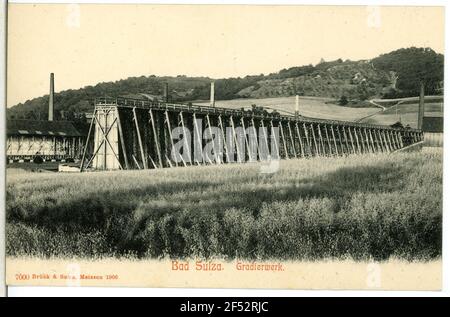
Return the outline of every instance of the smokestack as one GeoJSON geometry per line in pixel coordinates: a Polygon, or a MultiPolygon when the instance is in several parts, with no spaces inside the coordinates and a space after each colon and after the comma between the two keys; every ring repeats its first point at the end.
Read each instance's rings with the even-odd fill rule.
{"type": "Polygon", "coordinates": [[[48,119],[48,121],[53,121],[54,107],[54,73],[51,73],[50,76],[50,85],[49,100],[48,119]]]}
{"type": "Polygon", "coordinates": [[[169,90],[168,83],[165,83],[164,86],[164,100],[167,104],[169,101],[169,90]]]}
{"type": "Polygon", "coordinates": [[[421,82],[420,87],[419,107],[418,116],[418,129],[422,129],[424,113],[424,84],[425,83],[421,82]]]}
{"type": "Polygon", "coordinates": [[[299,114],[299,95],[296,95],[295,102],[295,116],[298,116],[299,114]]]}
{"type": "Polygon", "coordinates": [[[210,98],[210,106],[213,107],[215,106],[214,93],[215,93],[214,82],[211,82],[210,98]]]}

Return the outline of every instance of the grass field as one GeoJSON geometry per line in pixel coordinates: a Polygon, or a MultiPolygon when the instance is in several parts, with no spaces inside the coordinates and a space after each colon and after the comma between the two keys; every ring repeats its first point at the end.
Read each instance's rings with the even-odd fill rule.
{"type": "Polygon", "coordinates": [[[70,257],[89,258],[135,256],[141,258],[158,258],[217,257],[224,258],[312,260],[333,258],[361,260],[399,258],[409,260],[427,260],[441,257],[442,177],[442,151],[401,153],[393,155],[375,155],[281,161],[280,171],[273,174],[260,174],[260,164],[242,164],[139,171],[96,172],[79,174],[37,173],[8,169],[6,201],[7,220],[6,251],[9,256],[70,257]]]}
{"type": "MultiPolygon", "coordinates": [[[[335,100],[330,98],[310,97],[300,97],[299,104],[300,114],[308,117],[326,119],[348,121],[354,121],[358,119],[375,113],[379,111],[379,108],[371,107],[362,108],[352,107],[344,107],[328,103],[335,100]]],[[[221,107],[240,108],[244,107],[249,108],[253,104],[283,111],[290,113],[294,113],[295,109],[295,96],[289,97],[270,98],[260,99],[236,99],[232,100],[216,101],[216,106],[221,107]]],[[[195,103],[198,104],[209,105],[209,101],[202,103],[195,103]]]]}
{"type": "MultiPolygon", "coordinates": [[[[389,108],[385,111],[374,115],[366,119],[362,120],[362,122],[374,124],[390,125],[400,120],[404,125],[409,125],[413,128],[417,128],[418,116],[419,105],[417,101],[417,103],[404,103],[389,108]]],[[[443,116],[443,104],[440,102],[425,102],[425,116],[443,116]]]]}
{"type": "MultiPolygon", "coordinates": [[[[345,107],[330,103],[334,99],[315,97],[302,97],[300,99],[300,114],[307,117],[325,119],[347,121],[358,121],[363,118],[362,122],[373,124],[390,125],[400,121],[405,125],[409,124],[414,129],[417,125],[418,103],[418,97],[414,97],[397,99],[375,100],[378,103],[384,105],[387,109],[381,113],[381,108],[373,107],[345,107]]],[[[239,99],[220,101],[216,101],[216,106],[222,107],[239,108],[250,108],[252,104],[267,107],[270,109],[277,109],[283,113],[294,113],[295,109],[295,96],[290,97],[269,98],[261,99],[239,99]]],[[[425,100],[425,114],[430,116],[443,115],[443,106],[441,100],[442,96],[427,96],[425,100]]],[[[197,104],[209,105],[209,102],[201,102],[197,104]]]]}

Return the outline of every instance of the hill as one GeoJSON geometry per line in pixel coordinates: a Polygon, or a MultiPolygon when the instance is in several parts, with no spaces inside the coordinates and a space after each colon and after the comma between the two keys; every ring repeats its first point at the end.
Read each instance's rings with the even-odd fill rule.
{"type": "MultiPolygon", "coordinates": [[[[349,100],[362,101],[375,97],[382,98],[393,98],[418,95],[419,80],[425,81],[427,95],[442,93],[443,71],[443,56],[428,48],[414,48],[401,49],[382,55],[370,60],[352,61],[339,59],[335,61],[322,62],[314,66],[308,65],[289,68],[270,74],[221,79],[213,79],[206,77],[189,77],[185,76],[169,77],[145,76],[133,77],[113,82],[101,83],[75,90],[68,90],[57,93],[55,99],[56,119],[63,117],[69,121],[82,117],[85,112],[92,111],[94,98],[100,96],[127,96],[135,98],[147,98],[146,96],[162,96],[165,82],[169,84],[171,100],[177,102],[204,100],[209,99],[209,83],[214,80],[216,89],[215,96],[217,100],[228,100],[238,98],[261,98],[286,97],[297,95],[323,97],[338,99],[344,96],[349,100]]],[[[19,104],[7,109],[7,117],[14,118],[44,119],[47,115],[48,94],[19,104]]]]}

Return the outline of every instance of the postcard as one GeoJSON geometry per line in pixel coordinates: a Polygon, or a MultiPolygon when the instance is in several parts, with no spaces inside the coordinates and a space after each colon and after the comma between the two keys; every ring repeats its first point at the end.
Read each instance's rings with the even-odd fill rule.
{"type": "Polygon", "coordinates": [[[438,290],[442,289],[444,48],[444,6],[189,5],[149,4],[9,4],[7,8],[7,63],[5,225],[6,284],[10,286],[89,286],[362,290],[438,290]]]}

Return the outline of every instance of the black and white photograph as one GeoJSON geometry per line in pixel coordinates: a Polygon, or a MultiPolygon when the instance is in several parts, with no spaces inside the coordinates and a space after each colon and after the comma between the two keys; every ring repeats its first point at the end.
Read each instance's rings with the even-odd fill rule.
{"type": "Polygon", "coordinates": [[[5,113],[5,142],[6,284],[13,286],[101,286],[295,289],[432,290],[442,289],[443,221],[444,57],[444,6],[184,4],[77,4],[9,3],[7,10],[7,81],[5,113]]]}

